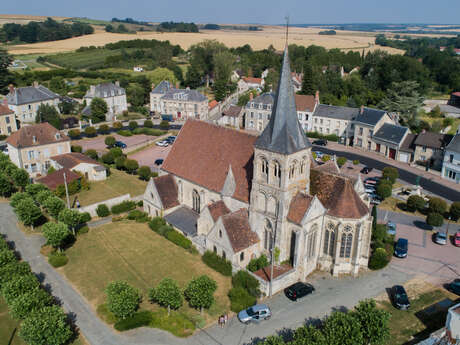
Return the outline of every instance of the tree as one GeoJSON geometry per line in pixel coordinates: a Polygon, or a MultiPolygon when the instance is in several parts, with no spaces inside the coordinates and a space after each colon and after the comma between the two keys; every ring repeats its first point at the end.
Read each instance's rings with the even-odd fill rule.
{"type": "Polygon", "coordinates": [[[31,274],[25,274],[27,275],[14,276],[9,280],[2,285],[1,293],[4,299],[9,306],[14,299],[15,299],[29,291],[35,290],[39,288],[39,283],[35,275],[31,274]]]}
{"type": "Polygon", "coordinates": [[[453,202],[450,207],[449,214],[452,220],[457,221],[460,217],[460,203],[458,200],[457,202],[453,202]]]}
{"type": "Polygon", "coordinates": [[[103,163],[108,164],[113,164],[114,162],[114,157],[112,153],[110,152],[108,152],[103,155],[102,154],[101,160],[102,158],[103,163]]]}
{"type": "Polygon", "coordinates": [[[91,137],[93,137],[97,135],[97,131],[95,127],[89,126],[91,127],[86,127],[84,131],[86,136],[91,137]]]}
{"type": "Polygon", "coordinates": [[[26,186],[25,191],[35,200],[37,194],[42,191],[45,190],[49,190],[45,185],[41,184],[30,184],[26,186]]]}
{"type": "Polygon", "coordinates": [[[54,219],[58,219],[59,214],[66,206],[63,200],[56,196],[51,196],[45,200],[43,204],[42,204],[47,211],[54,219]]]}
{"type": "Polygon", "coordinates": [[[35,203],[32,199],[25,199],[20,201],[15,209],[17,215],[19,220],[28,226],[32,226],[32,228],[37,221],[42,217],[42,213],[39,207],[35,203]]]}
{"type": "Polygon", "coordinates": [[[108,134],[110,132],[110,128],[107,124],[103,124],[98,127],[98,132],[102,134],[108,134]]]}
{"type": "Polygon", "coordinates": [[[124,319],[134,314],[138,307],[140,302],[140,295],[137,289],[134,288],[127,283],[123,281],[115,281],[110,283],[107,287],[105,291],[107,296],[107,307],[116,317],[124,319]]]}
{"type": "Polygon", "coordinates": [[[443,199],[435,197],[431,197],[428,203],[428,211],[431,213],[437,213],[443,215],[447,212],[447,204],[443,199]]]}
{"type": "Polygon", "coordinates": [[[33,200],[29,194],[22,192],[17,192],[13,194],[10,199],[10,205],[14,208],[16,208],[20,201],[26,199],[31,199],[33,203],[33,200]]]}
{"type": "Polygon", "coordinates": [[[219,102],[225,99],[227,92],[227,85],[225,81],[221,80],[216,80],[213,86],[215,99],[219,102]]]}
{"type": "Polygon", "coordinates": [[[104,140],[105,145],[110,148],[114,146],[116,142],[116,139],[112,136],[107,136],[104,140]]]}
{"type": "Polygon", "coordinates": [[[129,86],[126,91],[127,93],[127,100],[131,105],[132,106],[136,107],[140,107],[144,105],[144,89],[140,86],[136,84],[129,86]]]}
{"type": "Polygon", "coordinates": [[[109,152],[113,155],[114,159],[119,157],[123,156],[123,152],[121,148],[119,147],[114,147],[110,149],[109,152]]]}
{"type": "Polygon", "coordinates": [[[376,190],[377,195],[383,199],[384,199],[391,196],[392,194],[392,186],[389,184],[383,183],[379,183],[376,190]]]}
{"type": "Polygon", "coordinates": [[[36,198],[35,198],[37,202],[41,205],[43,205],[48,198],[56,196],[49,190],[44,190],[37,193],[36,198]]]}
{"type": "Polygon", "coordinates": [[[14,186],[10,180],[10,179],[5,176],[5,175],[0,173],[0,196],[7,197],[9,197],[15,190],[14,186]]]}
{"type": "Polygon", "coordinates": [[[315,95],[317,88],[315,85],[314,80],[313,68],[310,62],[307,61],[304,65],[303,68],[303,74],[302,85],[301,89],[300,94],[305,95],[315,95]]]}
{"type": "Polygon", "coordinates": [[[139,168],[138,162],[136,160],[130,159],[126,159],[124,164],[127,171],[132,174],[139,168]]]}
{"type": "Polygon", "coordinates": [[[52,246],[52,247],[61,251],[61,247],[70,234],[68,227],[65,223],[61,222],[56,223],[48,222],[43,225],[42,230],[44,236],[47,241],[46,244],[52,246]]]}
{"type": "Polygon", "coordinates": [[[361,330],[361,326],[358,320],[350,313],[337,312],[333,312],[326,320],[324,323],[323,332],[325,336],[328,345],[350,345],[363,344],[363,334],[361,330]]]}
{"type": "Polygon", "coordinates": [[[191,307],[196,308],[200,308],[201,312],[205,308],[209,308],[213,304],[214,300],[213,294],[217,288],[216,282],[212,279],[205,275],[203,275],[190,281],[187,287],[184,292],[184,294],[189,303],[191,307]]]}
{"type": "MultiPolygon", "coordinates": [[[[13,260],[5,265],[0,264],[0,292],[3,284],[12,279],[16,279],[12,276],[19,276],[24,275],[31,274],[31,269],[28,263],[24,261],[20,262],[16,261],[16,259],[14,256],[13,260]]],[[[1,253],[0,256],[1,258],[1,253]]]]}
{"type": "Polygon", "coordinates": [[[57,110],[54,106],[46,104],[41,104],[38,108],[36,117],[35,122],[38,123],[42,123],[47,122],[57,129],[61,129],[61,119],[57,110]]]}
{"type": "Polygon", "coordinates": [[[129,129],[132,130],[136,129],[138,126],[138,125],[137,121],[133,121],[135,120],[131,121],[130,121],[128,125],[129,129]]]}
{"type": "Polygon", "coordinates": [[[337,160],[337,164],[340,168],[341,167],[347,162],[347,159],[344,157],[338,157],[337,160]]]}
{"type": "Polygon", "coordinates": [[[149,128],[153,128],[153,122],[150,120],[145,120],[143,124],[144,127],[149,128]]]}
{"type": "Polygon", "coordinates": [[[395,183],[399,176],[398,170],[396,168],[392,167],[385,167],[382,171],[382,176],[383,178],[388,180],[393,184],[395,183]]]}
{"type": "Polygon", "coordinates": [[[417,210],[421,211],[425,208],[426,202],[424,198],[418,195],[411,195],[407,200],[406,205],[406,209],[411,212],[415,212],[417,210]]]}
{"type": "Polygon", "coordinates": [[[4,249],[0,249],[0,268],[1,268],[17,260],[16,257],[12,251],[6,248],[2,248],[4,249]]]}
{"type": "Polygon", "coordinates": [[[432,212],[430,213],[429,213],[426,219],[426,223],[431,226],[435,227],[439,227],[443,225],[444,219],[442,215],[438,213],[432,212]]]}
{"type": "Polygon", "coordinates": [[[12,175],[13,180],[14,184],[22,190],[29,184],[30,177],[27,171],[23,169],[16,169],[12,175]]]}
{"type": "Polygon", "coordinates": [[[286,345],[286,343],[282,337],[283,336],[269,336],[262,342],[258,342],[259,345],[286,345]]]}
{"type": "Polygon", "coordinates": [[[168,316],[170,313],[170,309],[177,309],[181,307],[183,303],[182,293],[176,282],[172,279],[168,278],[163,278],[160,282],[157,287],[149,290],[149,299],[159,304],[168,308],[168,316]]]}
{"type": "Polygon", "coordinates": [[[11,64],[13,60],[12,58],[5,49],[1,48],[0,49],[0,94],[7,94],[8,92],[8,85],[13,82],[13,77],[9,70],[8,69],[9,65],[11,64]]]}
{"type": "Polygon", "coordinates": [[[122,156],[115,158],[115,165],[118,170],[122,170],[126,167],[125,166],[126,157],[122,156]]]}
{"type": "Polygon", "coordinates": [[[53,298],[45,290],[41,289],[34,289],[23,294],[14,299],[9,306],[9,310],[11,315],[14,319],[20,320],[25,319],[29,315],[34,312],[44,307],[49,306],[53,304],[53,298]]]}
{"type": "Polygon", "coordinates": [[[78,225],[82,223],[82,213],[76,210],[73,210],[65,208],[59,213],[58,219],[61,223],[62,222],[68,226],[72,231],[73,235],[75,235],[75,230],[78,225]]]}
{"type": "Polygon", "coordinates": [[[96,150],[92,149],[88,149],[88,150],[84,152],[84,154],[93,159],[96,160],[98,159],[98,155],[96,150]]]}
{"type": "Polygon", "coordinates": [[[105,115],[106,115],[108,111],[108,107],[106,102],[103,99],[96,97],[92,99],[90,106],[92,119],[95,123],[105,121],[105,115]]]}
{"type": "Polygon", "coordinates": [[[79,129],[72,129],[68,131],[68,136],[72,139],[76,139],[80,137],[81,133],[79,129]]]}
{"type": "Polygon", "coordinates": [[[389,321],[391,314],[384,310],[377,308],[375,301],[370,299],[359,302],[358,306],[356,306],[352,315],[357,319],[361,326],[361,330],[365,343],[363,344],[376,345],[384,344],[388,338],[390,333],[389,330],[389,321]]]}
{"type": "Polygon", "coordinates": [[[310,344],[315,345],[328,345],[324,336],[322,332],[317,328],[311,325],[300,327],[295,330],[293,337],[292,345],[306,345],[310,344]]]}
{"type": "Polygon", "coordinates": [[[171,69],[160,67],[156,67],[153,71],[149,72],[148,78],[149,82],[158,85],[161,81],[166,80],[167,80],[173,84],[174,84],[178,81],[175,76],[173,71],[169,70],[171,69]]]}
{"type": "Polygon", "coordinates": [[[151,175],[151,172],[150,167],[146,166],[141,166],[138,170],[138,174],[142,180],[148,181],[151,175]]]}
{"type": "Polygon", "coordinates": [[[58,306],[57,305],[44,307],[33,313],[22,322],[19,332],[19,336],[28,344],[33,345],[62,345],[67,343],[72,336],[73,333],[67,322],[67,318],[62,309],[58,306]]]}
{"type": "Polygon", "coordinates": [[[372,229],[373,232],[376,231],[377,225],[377,208],[375,204],[372,209],[372,214],[371,214],[373,218],[372,229]]]}

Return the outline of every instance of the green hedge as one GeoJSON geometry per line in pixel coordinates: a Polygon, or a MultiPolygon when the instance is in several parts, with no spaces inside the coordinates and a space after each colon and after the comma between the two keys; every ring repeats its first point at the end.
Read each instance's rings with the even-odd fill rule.
{"type": "Polygon", "coordinates": [[[126,137],[129,137],[133,135],[131,131],[129,130],[120,130],[119,129],[118,134],[126,137]]]}
{"type": "Polygon", "coordinates": [[[110,211],[106,204],[99,204],[96,209],[96,212],[98,216],[102,218],[102,217],[106,217],[110,215],[110,211]]]}
{"type": "Polygon", "coordinates": [[[377,248],[372,254],[369,261],[369,268],[373,270],[376,270],[384,268],[388,263],[389,262],[388,255],[385,249],[383,248],[377,248]]]}
{"type": "Polygon", "coordinates": [[[255,297],[259,297],[261,294],[261,292],[259,288],[260,284],[258,280],[249,273],[247,271],[241,270],[239,271],[233,275],[232,280],[232,286],[235,287],[241,287],[245,289],[251,295],[255,297]]]}
{"type": "Polygon", "coordinates": [[[231,276],[232,274],[232,267],[231,262],[219,256],[215,253],[210,251],[206,251],[203,255],[202,257],[202,261],[207,265],[225,276],[231,276]]]}
{"type": "Polygon", "coordinates": [[[171,231],[167,232],[165,237],[170,241],[181,247],[185,249],[190,249],[192,246],[192,241],[185,237],[185,236],[178,232],[173,230],[174,231],[171,231]]]}
{"type": "Polygon", "coordinates": [[[337,142],[339,141],[339,137],[338,136],[334,134],[324,135],[320,133],[316,132],[306,132],[307,137],[311,138],[320,139],[327,139],[325,140],[337,142]]]}
{"type": "Polygon", "coordinates": [[[152,321],[152,313],[149,311],[138,311],[140,312],[136,312],[133,316],[119,321],[115,323],[114,328],[119,331],[124,331],[144,326],[148,326],[152,321]]]}
{"type": "Polygon", "coordinates": [[[134,201],[126,200],[116,205],[112,206],[111,210],[112,214],[118,214],[130,211],[136,208],[136,204],[134,201]]]}
{"type": "Polygon", "coordinates": [[[139,210],[133,210],[129,212],[128,217],[129,220],[135,220],[136,222],[143,223],[147,222],[151,219],[150,218],[147,213],[139,210]]]}
{"type": "Polygon", "coordinates": [[[80,219],[81,223],[86,223],[90,221],[91,220],[91,216],[89,212],[83,212],[85,213],[81,213],[81,217],[80,219]]]}
{"type": "Polygon", "coordinates": [[[166,134],[166,132],[158,129],[154,129],[145,127],[143,128],[137,128],[132,131],[133,134],[142,134],[154,136],[160,136],[166,134]]]}
{"type": "Polygon", "coordinates": [[[66,255],[63,253],[53,252],[55,253],[51,253],[48,258],[48,262],[54,267],[56,268],[61,267],[67,264],[68,263],[68,259],[66,255]]]}
{"type": "Polygon", "coordinates": [[[235,312],[238,312],[242,310],[246,309],[251,306],[256,304],[257,300],[254,296],[250,295],[248,291],[242,287],[238,286],[239,287],[234,287],[229,291],[228,295],[230,299],[231,303],[231,310],[235,312]]]}
{"type": "Polygon", "coordinates": [[[166,225],[166,223],[164,219],[160,217],[155,217],[149,222],[148,226],[149,224],[150,229],[156,232],[158,232],[158,231],[160,227],[166,225]]]}

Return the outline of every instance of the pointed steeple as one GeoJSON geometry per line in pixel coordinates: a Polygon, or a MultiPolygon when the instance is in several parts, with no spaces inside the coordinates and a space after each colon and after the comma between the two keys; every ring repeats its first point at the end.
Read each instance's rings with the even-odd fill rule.
{"type": "Polygon", "coordinates": [[[291,154],[304,149],[312,147],[298,120],[297,115],[294,93],[287,46],[286,47],[284,53],[283,61],[278,86],[278,88],[270,120],[266,127],[255,143],[255,147],[266,150],[283,154],[291,154]]]}

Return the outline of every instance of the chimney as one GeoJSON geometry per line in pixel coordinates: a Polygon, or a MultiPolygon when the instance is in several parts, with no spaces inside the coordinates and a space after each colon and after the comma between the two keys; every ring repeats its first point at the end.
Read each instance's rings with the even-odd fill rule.
{"type": "Polygon", "coordinates": [[[180,85],[180,83],[178,82],[176,82],[176,89],[179,89],[180,85]]]}
{"type": "Polygon", "coordinates": [[[8,86],[10,94],[13,95],[15,93],[15,89],[13,84],[9,84],[9,86],[8,86]]]}
{"type": "Polygon", "coordinates": [[[37,81],[34,81],[33,84],[33,85],[36,89],[39,85],[37,81]]]}
{"type": "Polygon", "coordinates": [[[249,100],[252,101],[253,99],[253,94],[251,91],[249,94],[249,100]]]}
{"type": "Polygon", "coordinates": [[[117,80],[115,83],[115,84],[118,88],[120,85],[119,81],[117,80]]]}
{"type": "Polygon", "coordinates": [[[317,90],[315,94],[315,103],[318,104],[320,103],[319,92],[319,90],[317,90]]]}
{"type": "Polygon", "coordinates": [[[155,83],[152,83],[151,88],[152,88],[152,92],[153,91],[155,87],[155,83]]]}
{"type": "Polygon", "coordinates": [[[360,114],[363,114],[364,112],[364,105],[361,105],[360,112],[360,114]]]}

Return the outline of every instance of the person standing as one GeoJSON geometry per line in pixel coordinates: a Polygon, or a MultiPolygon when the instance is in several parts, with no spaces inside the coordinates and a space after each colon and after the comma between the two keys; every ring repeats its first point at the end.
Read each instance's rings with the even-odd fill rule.
{"type": "Polygon", "coordinates": [[[228,315],[226,312],[224,315],[224,325],[226,325],[228,320],[228,315]]]}

